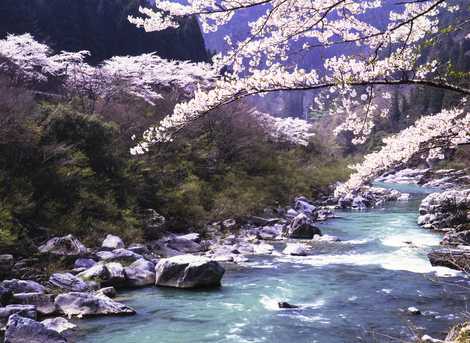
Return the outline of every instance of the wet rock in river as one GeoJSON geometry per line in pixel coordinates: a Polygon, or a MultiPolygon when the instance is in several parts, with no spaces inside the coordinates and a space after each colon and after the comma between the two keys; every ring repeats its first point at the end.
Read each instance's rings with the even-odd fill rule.
{"type": "Polygon", "coordinates": [[[312,239],[316,233],[317,234],[321,235],[320,229],[310,224],[309,220],[305,214],[301,213],[292,220],[287,227],[287,238],[304,239],[312,239]]]}
{"type": "Polygon", "coordinates": [[[36,319],[37,317],[37,311],[35,306],[33,305],[21,305],[15,304],[13,305],[8,305],[4,307],[0,308],[0,327],[6,325],[7,322],[9,317],[14,314],[18,314],[24,317],[27,317],[32,319],[36,319]]]}
{"type": "Polygon", "coordinates": [[[217,262],[201,256],[187,255],[182,255],[160,260],[156,267],[156,286],[162,286],[184,288],[198,288],[217,287],[221,285],[221,280],[226,270],[217,262]]]}
{"type": "Polygon", "coordinates": [[[290,304],[287,302],[278,302],[278,307],[281,309],[288,309],[299,308],[299,306],[290,304]]]}

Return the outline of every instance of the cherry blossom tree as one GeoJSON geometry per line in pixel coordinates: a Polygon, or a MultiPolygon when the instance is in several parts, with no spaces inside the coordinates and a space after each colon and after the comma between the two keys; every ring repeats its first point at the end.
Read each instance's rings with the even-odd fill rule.
{"type": "MultiPolygon", "coordinates": [[[[264,9],[258,17],[248,23],[250,33],[247,38],[234,42],[229,35],[225,39],[228,50],[213,56],[214,68],[229,70],[224,77],[217,80],[210,90],[197,90],[190,101],[177,104],[173,112],[154,127],[149,128],[134,152],[143,154],[153,143],[171,140],[176,133],[189,123],[214,109],[245,97],[279,91],[314,90],[318,93],[314,103],[321,111],[325,106],[325,99],[335,102],[336,112],[346,114],[344,123],[335,131],[351,130],[357,143],[363,142],[372,129],[377,116],[387,116],[386,110],[375,107],[372,99],[379,90],[384,98],[390,97],[389,93],[382,93],[383,88],[401,85],[412,85],[444,89],[468,98],[470,90],[450,76],[447,69],[436,60],[422,58],[423,49],[428,44],[432,44],[451,31],[468,30],[469,21],[462,14],[466,9],[465,1],[451,0],[347,0],[188,0],[186,4],[163,0],[155,0],[155,9],[141,8],[142,17],[129,17],[130,21],[148,31],[162,30],[179,27],[180,17],[198,16],[205,32],[213,32],[231,21],[237,13],[255,7],[264,9]],[[308,70],[298,67],[294,57],[300,51],[327,57],[329,49],[340,46],[351,52],[324,58],[322,68],[308,70]],[[456,19],[451,25],[443,24],[439,18],[449,13],[456,19]]],[[[447,125],[437,125],[448,120],[468,133],[468,118],[456,108],[419,121],[412,128],[386,140],[384,149],[376,154],[369,155],[363,165],[356,167],[358,171],[344,189],[358,186],[386,168],[406,161],[426,144],[432,145],[435,138],[440,137],[440,144],[445,144],[441,135],[451,128],[447,125]],[[403,151],[394,149],[398,146],[409,147],[403,151]],[[413,140],[413,135],[418,135],[420,140],[413,140]]],[[[450,135],[445,135],[448,146],[456,143],[450,135]]]]}

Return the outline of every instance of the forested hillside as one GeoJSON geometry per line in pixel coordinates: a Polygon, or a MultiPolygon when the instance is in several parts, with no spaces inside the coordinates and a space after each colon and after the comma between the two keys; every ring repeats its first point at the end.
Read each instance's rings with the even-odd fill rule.
{"type": "Polygon", "coordinates": [[[8,33],[15,34],[31,33],[38,40],[46,43],[53,49],[57,51],[65,50],[70,51],[89,50],[92,54],[89,62],[99,62],[112,56],[133,55],[150,52],[157,52],[159,56],[164,58],[199,61],[204,61],[208,59],[199,25],[195,19],[184,20],[181,28],[177,30],[168,30],[164,32],[147,33],[128,22],[127,17],[138,13],[138,5],[149,5],[145,0],[52,0],[48,1],[38,0],[2,0],[0,4],[0,38],[4,38],[8,33]]]}

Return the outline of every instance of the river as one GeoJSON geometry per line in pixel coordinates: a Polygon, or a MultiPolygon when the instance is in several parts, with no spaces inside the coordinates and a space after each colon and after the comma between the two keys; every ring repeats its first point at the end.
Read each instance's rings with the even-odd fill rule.
{"type": "Polygon", "coordinates": [[[384,208],[365,211],[336,211],[339,217],[321,225],[322,233],[338,236],[343,242],[314,244],[313,255],[304,257],[288,257],[281,254],[285,243],[275,243],[278,252],[271,256],[258,256],[245,265],[227,267],[222,289],[208,291],[188,291],[176,289],[149,288],[121,293],[119,299],[136,309],[137,315],[130,317],[105,317],[77,321],[82,335],[78,342],[92,343],[170,343],[201,342],[240,343],[244,342],[299,343],[395,342],[425,333],[441,339],[449,327],[464,316],[469,285],[466,276],[445,268],[432,268],[425,254],[440,242],[440,235],[423,229],[416,225],[417,211],[420,201],[428,190],[412,186],[401,185],[393,187],[412,194],[410,201],[391,203],[384,208]],[[277,301],[287,301],[300,307],[296,309],[277,309],[277,301]],[[419,308],[423,315],[411,315],[405,310],[412,306],[419,308]]]}

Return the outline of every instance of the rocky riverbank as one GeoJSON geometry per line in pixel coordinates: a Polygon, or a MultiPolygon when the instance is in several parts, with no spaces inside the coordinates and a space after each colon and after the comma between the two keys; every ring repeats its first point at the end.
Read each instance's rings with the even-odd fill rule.
{"type": "MultiPolygon", "coordinates": [[[[203,235],[194,232],[182,235],[163,233],[159,239],[142,244],[135,243],[127,245],[119,236],[107,235],[98,248],[88,248],[72,235],[52,238],[39,247],[37,256],[29,261],[17,260],[11,255],[0,255],[0,270],[5,280],[0,283],[0,323],[5,333],[5,342],[73,342],[77,326],[66,319],[94,316],[131,315],[137,313],[134,309],[113,299],[120,290],[150,286],[200,289],[220,287],[225,270],[224,263],[241,263],[249,261],[251,256],[272,254],[275,247],[269,242],[283,240],[320,241],[339,240],[335,237],[324,236],[314,223],[334,216],[330,208],[316,206],[306,198],[299,196],[291,208],[270,211],[271,216],[251,217],[242,225],[233,219],[211,224],[203,235]],[[42,259],[59,261],[68,268],[49,273],[38,267],[42,259]],[[30,274],[30,279],[13,278],[25,273],[30,274]]],[[[283,252],[288,255],[306,255],[307,248],[299,243],[291,243],[283,252]]]]}

